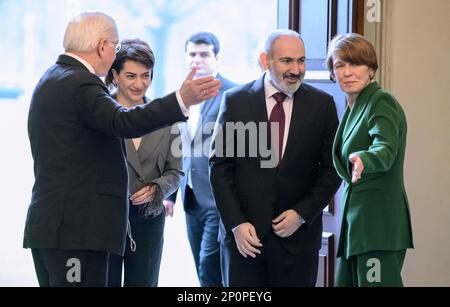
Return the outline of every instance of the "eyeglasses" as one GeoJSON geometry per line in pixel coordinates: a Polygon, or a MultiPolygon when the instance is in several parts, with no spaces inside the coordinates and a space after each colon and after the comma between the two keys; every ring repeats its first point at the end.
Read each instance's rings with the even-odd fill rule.
{"type": "Polygon", "coordinates": [[[106,41],[112,43],[116,45],[115,48],[115,53],[118,54],[116,53],[120,52],[122,45],[117,41],[112,40],[108,40],[106,41]]]}

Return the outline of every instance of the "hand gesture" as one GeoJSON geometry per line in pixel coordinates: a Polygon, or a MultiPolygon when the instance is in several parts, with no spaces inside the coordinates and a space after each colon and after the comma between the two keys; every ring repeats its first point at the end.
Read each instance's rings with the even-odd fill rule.
{"type": "Polygon", "coordinates": [[[219,91],[221,87],[221,80],[216,80],[211,76],[198,78],[194,80],[194,77],[196,73],[196,69],[194,67],[190,72],[186,79],[183,83],[179,91],[184,104],[188,108],[191,106],[218,95],[219,91]]]}
{"type": "Polygon", "coordinates": [[[358,155],[354,154],[352,154],[349,156],[349,160],[352,164],[352,183],[354,184],[358,182],[361,178],[361,175],[364,169],[364,167],[363,163],[361,159],[358,155]]]}

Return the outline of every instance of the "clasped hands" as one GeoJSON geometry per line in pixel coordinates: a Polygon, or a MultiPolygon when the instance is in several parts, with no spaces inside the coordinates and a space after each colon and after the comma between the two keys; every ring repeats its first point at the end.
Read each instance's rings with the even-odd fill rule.
{"type": "Polygon", "coordinates": [[[202,77],[194,79],[196,73],[196,69],[194,67],[190,72],[186,79],[183,83],[179,91],[184,104],[188,108],[191,106],[199,103],[210,98],[217,96],[221,87],[221,80],[215,80],[213,76],[202,77]]]}
{"type": "MultiPolygon", "coordinates": [[[[260,248],[263,246],[256,233],[256,229],[252,224],[247,222],[248,223],[243,223],[236,227],[233,231],[234,236],[237,248],[241,255],[245,258],[249,256],[255,259],[257,254],[261,254],[260,248]]],[[[276,235],[283,238],[290,237],[301,226],[300,215],[295,211],[291,209],[284,212],[272,221],[272,229],[276,235]]]]}
{"type": "Polygon", "coordinates": [[[130,198],[131,203],[136,206],[145,204],[150,202],[153,201],[153,197],[154,197],[157,186],[156,184],[151,184],[147,185],[137,192],[133,194],[130,198]]]}

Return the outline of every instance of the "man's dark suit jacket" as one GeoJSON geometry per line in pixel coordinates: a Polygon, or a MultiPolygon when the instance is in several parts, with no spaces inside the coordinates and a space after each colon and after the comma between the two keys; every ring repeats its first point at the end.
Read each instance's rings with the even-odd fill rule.
{"type": "MultiPolygon", "coordinates": [[[[222,130],[225,142],[220,141],[219,124],[241,122],[245,124],[253,122],[257,124],[268,122],[263,76],[258,80],[231,90],[225,93],[214,135],[213,154],[210,160],[211,174],[211,182],[216,202],[226,234],[222,239],[233,238],[231,230],[242,223],[249,222],[256,228],[258,237],[262,240],[272,229],[272,219],[287,210],[294,209],[306,222],[290,237],[280,239],[284,247],[293,254],[314,253],[320,249],[322,228],[322,211],[333,197],[341,182],[334,169],[331,154],[333,141],[338,124],[338,119],[334,102],[331,96],[304,83],[294,95],[293,110],[285,152],[280,165],[274,168],[261,168],[261,162],[265,159],[258,153],[257,157],[249,157],[248,139],[246,140],[245,157],[236,157],[238,144],[236,133],[228,134],[226,128],[222,130]],[[227,153],[227,147],[233,141],[235,145],[234,154],[227,153]],[[225,157],[217,155],[222,149],[225,157]]],[[[270,144],[270,132],[266,132],[269,138],[262,143],[270,144]]]]}
{"type": "Polygon", "coordinates": [[[125,243],[129,200],[127,164],[120,138],[135,138],[179,121],[185,120],[174,93],[152,103],[129,110],[123,108],[111,98],[103,82],[78,61],[66,55],[61,55],[55,64],[43,75],[34,92],[29,110],[28,131],[34,163],[35,181],[25,227],[24,248],[37,248],[103,251],[123,255],[125,243]]]}

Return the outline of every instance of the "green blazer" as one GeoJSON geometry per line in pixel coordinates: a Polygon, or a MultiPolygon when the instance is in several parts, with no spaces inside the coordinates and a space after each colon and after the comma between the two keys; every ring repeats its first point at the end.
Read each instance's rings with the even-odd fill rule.
{"type": "Polygon", "coordinates": [[[337,132],[333,147],[333,162],[338,174],[345,183],[342,199],[343,217],[337,255],[339,257],[343,255],[347,258],[351,256],[377,250],[390,250],[395,251],[413,247],[412,235],[407,196],[405,190],[403,176],[403,167],[406,143],[407,125],[404,113],[400,105],[392,95],[382,90],[376,82],[372,82],[359,94],[352,109],[347,108],[337,132]],[[351,153],[356,153],[362,160],[364,168],[360,181],[355,184],[351,183],[351,164],[348,158],[351,153]]]}

